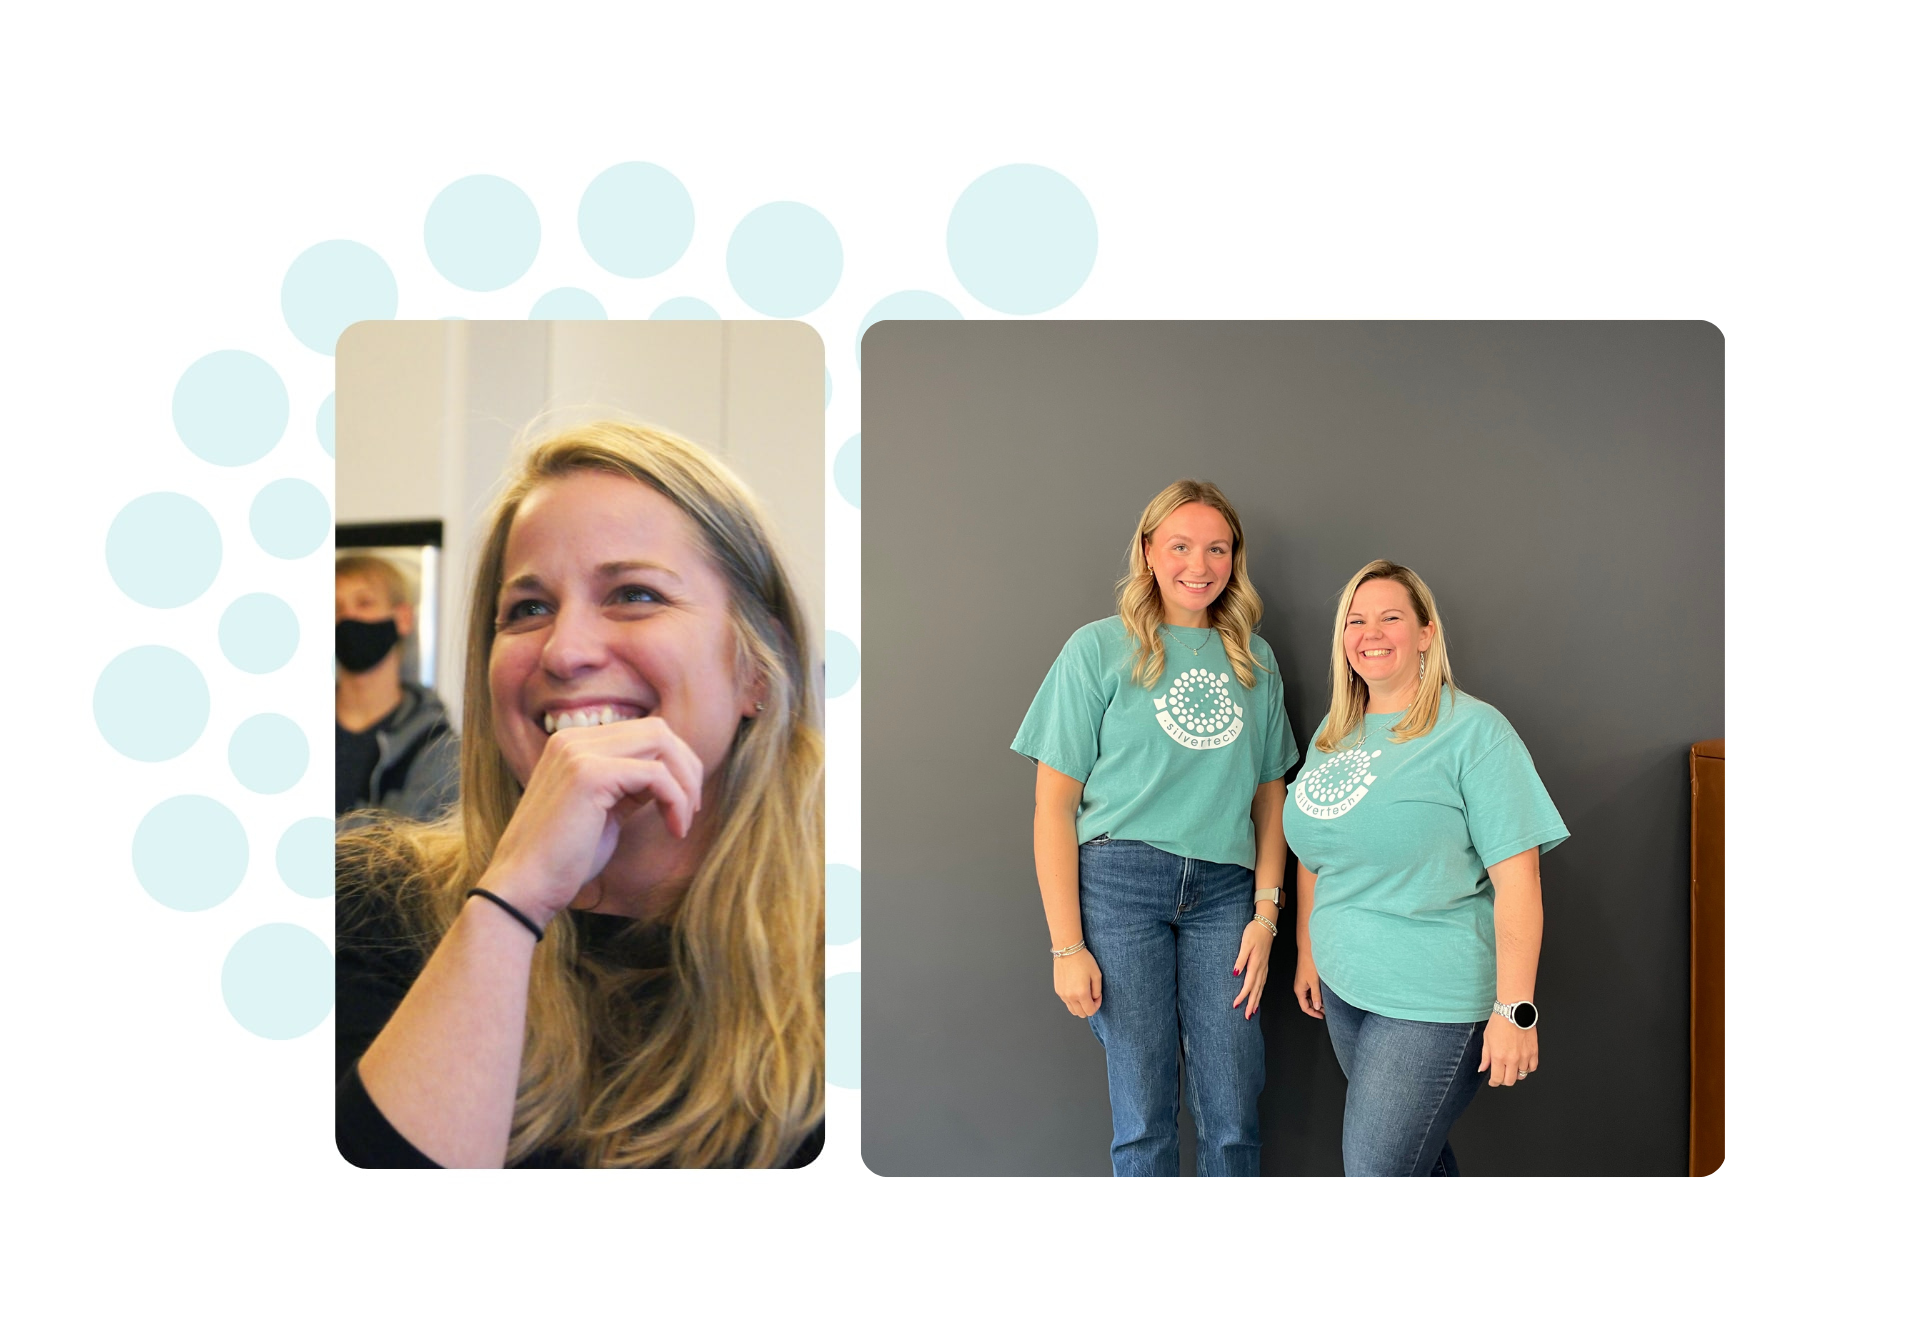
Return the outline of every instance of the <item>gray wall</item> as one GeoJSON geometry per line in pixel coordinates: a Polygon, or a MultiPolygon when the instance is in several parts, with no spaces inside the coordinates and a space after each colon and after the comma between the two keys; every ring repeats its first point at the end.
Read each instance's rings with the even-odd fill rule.
{"type": "MultiPolygon", "coordinates": [[[[1461,686],[1501,709],[1526,741],[1573,837],[1543,860],[1547,923],[1540,975],[1542,1070],[1523,1087],[1481,1093],[1452,1136],[1464,1170],[1479,1174],[1685,1174],[1688,1094],[1688,744],[1723,734],[1723,337],[1706,323],[883,323],[864,342],[863,1153],[880,1174],[1096,1174],[1108,1172],[1109,1122],[1101,1048],[1054,996],[1031,854],[1032,765],[1006,747],[1055,654],[1074,627],[1113,613],[1112,587],[1143,504],[1180,475],[1218,482],[1237,505],[1296,734],[1304,744],[1325,711],[1334,598],[1352,572],[1375,556],[1407,562],[1435,589],[1461,686]]],[[[1294,1006],[1291,897],[1261,1015],[1268,1047],[1264,1171],[1279,1174],[1337,1174],[1344,1083],[1322,1028],[1294,1006]]]]}

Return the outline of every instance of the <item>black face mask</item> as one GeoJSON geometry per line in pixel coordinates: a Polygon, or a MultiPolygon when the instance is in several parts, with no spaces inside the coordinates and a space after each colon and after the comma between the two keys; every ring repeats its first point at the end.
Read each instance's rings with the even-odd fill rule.
{"type": "Polygon", "coordinates": [[[373,622],[345,619],[336,622],[336,659],[342,668],[351,673],[362,673],[379,664],[399,640],[397,625],[393,618],[373,622]]]}

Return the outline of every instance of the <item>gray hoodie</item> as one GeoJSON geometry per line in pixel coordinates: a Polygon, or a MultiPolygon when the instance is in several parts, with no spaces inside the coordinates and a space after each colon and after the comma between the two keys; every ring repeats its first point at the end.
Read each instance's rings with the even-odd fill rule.
{"type": "MultiPolygon", "coordinates": [[[[432,691],[403,681],[404,697],[391,722],[375,735],[380,754],[371,776],[368,808],[387,810],[413,820],[430,821],[442,816],[457,800],[459,775],[459,738],[448,722],[445,706],[432,691]]],[[[342,825],[351,825],[360,809],[346,813],[342,825]]]]}

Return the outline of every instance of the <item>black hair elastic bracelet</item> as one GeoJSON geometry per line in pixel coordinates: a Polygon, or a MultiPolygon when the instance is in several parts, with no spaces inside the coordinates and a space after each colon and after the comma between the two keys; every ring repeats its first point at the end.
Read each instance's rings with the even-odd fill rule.
{"type": "Polygon", "coordinates": [[[487,899],[501,908],[527,928],[539,943],[544,937],[543,930],[525,914],[513,905],[499,896],[485,889],[473,888],[466,893],[468,898],[479,896],[487,899]]]}

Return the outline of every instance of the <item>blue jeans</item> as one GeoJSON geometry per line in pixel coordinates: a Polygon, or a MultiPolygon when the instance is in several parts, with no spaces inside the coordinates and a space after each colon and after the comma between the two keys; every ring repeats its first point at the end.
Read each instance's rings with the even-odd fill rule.
{"type": "Polygon", "coordinates": [[[1354,1006],[1341,999],[1323,980],[1321,987],[1325,1020],[1339,1064],[1349,1080],[1343,1128],[1344,1171],[1347,1176],[1460,1176],[1460,1169],[1446,1137],[1478,1089],[1484,1022],[1446,1023],[1389,1018],[1354,1006]]]}
{"type": "Polygon", "coordinates": [[[1231,1006],[1244,981],[1231,972],[1253,910],[1253,873],[1246,868],[1178,857],[1141,842],[1099,838],[1080,847],[1080,901],[1085,939],[1102,973],[1102,1003],[1088,1022],[1106,1050],[1114,1133],[1111,1155],[1115,1176],[1173,1176],[1178,1174],[1178,1057],[1185,1059],[1199,1175],[1258,1175],[1260,1159],[1257,1101],[1264,1084],[1264,1045],[1258,1020],[1231,1006]]]}

